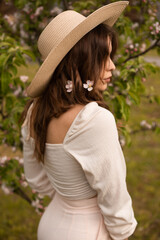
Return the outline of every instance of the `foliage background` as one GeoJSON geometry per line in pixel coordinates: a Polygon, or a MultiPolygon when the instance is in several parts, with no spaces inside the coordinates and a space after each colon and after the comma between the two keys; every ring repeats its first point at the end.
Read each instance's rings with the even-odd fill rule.
{"type": "MultiPolygon", "coordinates": [[[[159,229],[159,213],[157,210],[160,204],[159,193],[159,176],[160,164],[158,160],[160,156],[159,141],[160,124],[159,117],[159,108],[160,98],[159,93],[160,85],[159,81],[160,75],[160,69],[153,64],[145,61],[143,57],[146,53],[159,56],[160,52],[160,13],[157,11],[160,1],[143,0],[141,1],[131,1],[124,14],[120,17],[115,26],[118,32],[119,38],[119,49],[115,60],[117,68],[115,72],[113,81],[108,88],[104,96],[115,115],[119,128],[121,144],[124,150],[128,171],[128,175],[127,180],[129,191],[132,197],[136,217],[139,224],[134,235],[130,239],[142,239],[155,240],[159,239],[160,234],[159,229]]],[[[114,1],[58,1],[36,0],[32,1],[20,0],[8,1],[0,1],[0,9],[1,14],[0,19],[0,142],[1,146],[0,159],[0,182],[1,188],[0,209],[2,213],[0,223],[0,239],[36,239],[36,230],[40,216],[36,213],[40,214],[49,201],[48,197],[43,199],[33,190],[31,191],[26,182],[23,171],[22,144],[20,134],[20,125],[18,121],[20,115],[28,98],[26,97],[25,89],[29,82],[33,77],[41,61],[36,45],[37,39],[41,31],[52,18],[62,11],[68,9],[74,9],[80,12],[86,16],[99,7],[103,5],[114,1]]]]}

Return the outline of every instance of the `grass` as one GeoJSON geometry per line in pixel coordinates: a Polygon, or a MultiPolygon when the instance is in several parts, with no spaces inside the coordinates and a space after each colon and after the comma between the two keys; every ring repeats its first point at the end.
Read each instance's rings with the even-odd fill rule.
{"type": "MultiPolygon", "coordinates": [[[[136,218],[138,222],[138,225],[136,230],[132,237],[129,238],[132,240],[156,240],[160,239],[160,232],[159,228],[160,224],[160,213],[157,211],[160,205],[160,188],[159,190],[160,182],[160,136],[150,131],[142,131],[144,132],[137,133],[132,136],[132,144],[130,148],[124,147],[124,153],[127,164],[127,169],[128,173],[127,178],[128,188],[133,200],[133,204],[136,218]]],[[[148,103],[147,99],[143,99],[139,107],[135,106],[132,108],[131,115],[129,122],[129,126],[138,126],[140,121],[146,119],[150,123],[153,121],[158,121],[160,124],[160,106],[154,102],[154,104],[148,103]]],[[[155,89],[155,93],[159,94],[160,88],[160,74],[158,73],[155,75],[150,75],[147,80],[146,85],[148,93],[151,93],[150,88],[151,84],[155,89]]]]}
{"type": "MultiPolygon", "coordinates": [[[[132,198],[135,215],[138,222],[137,228],[134,234],[128,239],[133,240],[160,240],[160,214],[159,210],[160,204],[160,149],[160,137],[153,132],[149,131],[144,131],[133,135],[132,136],[132,144],[130,148],[125,146],[123,150],[127,166],[127,181],[128,189],[132,198]]],[[[0,189],[0,210],[1,214],[0,223],[0,240],[36,240],[36,234],[38,223],[40,218],[31,206],[24,200],[15,195],[5,195],[0,189]]],[[[147,99],[142,99],[140,106],[133,106],[130,119],[128,124],[132,127],[138,127],[140,121],[145,119],[149,122],[160,120],[160,107],[157,103],[152,104],[148,103],[147,99]]],[[[147,79],[146,85],[148,93],[152,93],[151,86],[152,84],[157,94],[160,92],[160,72],[155,75],[149,75],[147,79]]],[[[32,66],[28,69],[24,68],[19,71],[19,74],[25,75],[29,75],[30,79],[34,76],[37,66],[32,66]]],[[[13,154],[11,150],[3,146],[0,149],[1,155],[9,154],[13,154]]],[[[16,155],[22,154],[20,152],[13,153],[16,155]]]]}

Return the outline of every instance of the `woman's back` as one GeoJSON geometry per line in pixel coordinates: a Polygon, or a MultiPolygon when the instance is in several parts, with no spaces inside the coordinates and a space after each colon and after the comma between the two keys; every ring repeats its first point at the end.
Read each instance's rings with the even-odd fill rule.
{"type": "Polygon", "coordinates": [[[66,112],[62,114],[59,118],[53,118],[50,122],[48,126],[47,133],[46,142],[48,143],[55,144],[59,144],[63,143],[65,136],[77,115],[83,108],[84,107],[83,105],[79,105],[77,104],[66,112]]]}

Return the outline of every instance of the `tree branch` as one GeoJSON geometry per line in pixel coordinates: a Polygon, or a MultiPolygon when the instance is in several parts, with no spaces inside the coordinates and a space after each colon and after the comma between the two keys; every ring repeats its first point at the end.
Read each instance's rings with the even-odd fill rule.
{"type": "Polygon", "coordinates": [[[31,200],[27,195],[20,187],[16,186],[16,188],[14,188],[13,192],[18,195],[24,199],[30,204],[33,202],[31,200]]]}
{"type": "Polygon", "coordinates": [[[151,131],[151,129],[145,129],[139,128],[141,129],[136,129],[129,132],[129,134],[134,134],[147,131],[151,131]]]}
{"type": "Polygon", "coordinates": [[[159,46],[158,43],[159,41],[160,43],[160,39],[157,39],[154,44],[153,44],[144,51],[140,53],[133,56],[128,57],[123,63],[125,63],[131,59],[133,59],[145,54],[146,53],[157,46],[159,46]]]}
{"type": "Polygon", "coordinates": [[[68,10],[69,8],[69,6],[67,0],[62,0],[64,6],[64,10],[68,10]]]}

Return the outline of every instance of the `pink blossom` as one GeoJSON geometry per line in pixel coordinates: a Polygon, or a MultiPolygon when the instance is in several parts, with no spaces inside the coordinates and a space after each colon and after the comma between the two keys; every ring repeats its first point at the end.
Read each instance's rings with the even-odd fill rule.
{"type": "Polygon", "coordinates": [[[50,13],[51,15],[55,15],[55,16],[61,13],[62,11],[62,9],[56,6],[52,9],[51,9],[50,13]]]}
{"type": "Polygon", "coordinates": [[[89,91],[93,90],[93,86],[94,82],[95,81],[87,80],[86,83],[83,84],[83,87],[89,91]]]}
{"type": "Polygon", "coordinates": [[[19,85],[18,88],[12,93],[16,96],[17,96],[21,93],[22,89],[19,85]]]}
{"type": "Polygon", "coordinates": [[[27,93],[25,88],[22,93],[23,96],[26,97],[27,97],[27,93]]]}
{"type": "Polygon", "coordinates": [[[12,26],[14,24],[13,17],[13,16],[5,14],[4,17],[4,19],[6,19],[8,23],[8,24],[12,26]]]}
{"type": "Polygon", "coordinates": [[[125,52],[128,53],[129,51],[130,50],[126,49],[125,52]]]}
{"type": "Polygon", "coordinates": [[[120,71],[117,69],[116,68],[113,72],[113,75],[116,77],[120,76],[120,71]]]}
{"type": "Polygon", "coordinates": [[[15,152],[16,151],[16,147],[14,147],[16,146],[12,147],[12,152],[15,152]]]}
{"type": "Polygon", "coordinates": [[[144,129],[149,130],[153,127],[148,123],[146,121],[146,120],[142,120],[140,123],[140,126],[144,129]]]}
{"type": "Polygon", "coordinates": [[[42,11],[43,11],[44,7],[42,6],[41,6],[37,8],[35,14],[35,16],[39,16],[42,11]]]}
{"type": "Polygon", "coordinates": [[[142,82],[146,82],[146,78],[143,77],[142,80],[142,82]]]}
{"type": "Polygon", "coordinates": [[[132,45],[131,43],[129,46],[130,49],[133,49],[134,47],[133,43],[132,45]]]}
{"type": "Polygon", "coordinates": [[[144,43],[143,42],[140,48],[141,53],[142,52],[145,51],[146,47],[146,44],[144,43]]]}
{"type": "Polygon", "coordinates": [[[7,194],[7,195],[12,193],[13,189],[5,185],[7,184],[3,183],[2,182],[1,188],[4,193],[7,194]]]}
{"type": "Polygon", "coordinates": [[[66,87],[67,91],[68,92],[72,92],[73,85],[71,80],[67,80],[67,83],[65,87],[66,87]]]}
{"type": "Polygon", "coordinates": [[[35,18],[35,14],[31,14],[30,17],[31,21],[32,20],[35,18]]]}
{"type": "Polygon", "coordinates": [[[20,165],[23,165],[24,161],[23,158],[20,158],[19,161],[20,165]]]}
{"type": "Polygon", "coordinates": [[[136,48],[134,50],[136,53],[138,49],[136,48]]]}
{"type": "Polygon", "coordinates": [[[24,180],[25,180],[25,176],[24,173],[21,173],[21,179],[24,180]]]}
{"type": "Polygon", "coordinates": [[[43,209],[44,209],[43,205],[39,205],[38,208],[43,209]]]}
{"type": "Polygon", "coordinates": [[[42,194],[38,193],[38,198],[43,199],[44,197],[42,194]]]}
{"type": "Polygon", "coordinates": [[[21,184],[23,187],[27,187],[28,185],[29,184],[25,181],[21,181],[21,184]]]}
{"type": "Polygon", "coordinates": [[[132,103],[130,99],[127,97],[126,100],[127,105],[131,106],[132,103]]]}
{"type": "Polygon", "coordinates": [[[126,142],[124,138],[120,138],[120,144],[122,147],[125,146],[126,142]]]}
{"type": "Polygon", "coordinates": [[[30,8],[30,4],[28,3],[26,4],[25,5],[23,9],[24,12],[29,13],[33,10],[30,8]]]}
{"type": "Polygon", "coordinates": [[[2,156],[4,157],[0,157],[0,165],[2,165],[2,166],[7,162],[11,159],[10,158],[6,156],[2,156]]]}
{"type": "Polygon", "coordinates": [[[39,199],[35,199],[37,200],[32,201],[31,205],[34,207],[38,207],[39,205],[39,199]]]}
{"type": "Polygon", "coordinates": [[[9,84],[10,89],[13,89],[14,87],[12,83],[9,84]]]}
{"type": "Polygon", "coordinates": [[[23,83],[27,82],[27,81],[29,77],[25,75],[21,75],[20,78],[20,79],[23,83]]]}

